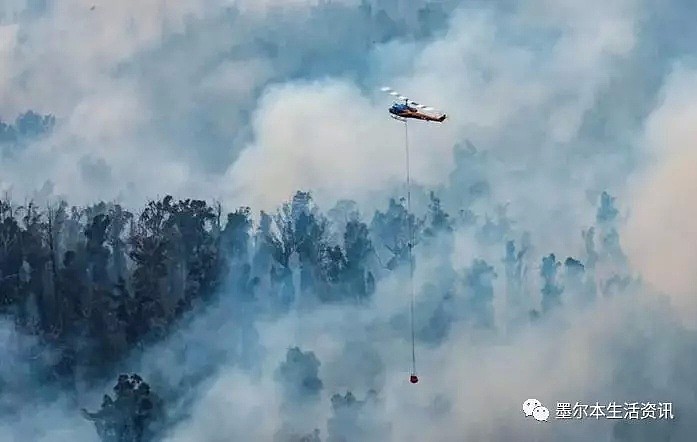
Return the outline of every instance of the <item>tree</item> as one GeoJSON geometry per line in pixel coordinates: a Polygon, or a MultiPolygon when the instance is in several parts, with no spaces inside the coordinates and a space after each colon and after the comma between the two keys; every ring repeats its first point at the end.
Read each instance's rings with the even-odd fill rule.
{"type": "Polygon", "coordinates": [[[450,215],[443,210],[441,201],[432,190],[429,195],[428,218],[430,225],[425,229],[424,234],[428,236],[434,236],[441,232],[453,232],[452,223],[450,219],[450,215]]]}
{"type": "Polygon", "coordinates": [[[558,285],[556,280],[558,268],[562,265],[557,261],[553,253],[544,258],[543,256],[540,274],[544,282],[543,288],[541,289],[542,295],[542,310],[547,311],[560,303],[560,296],[563,291],[562,287],[558,285]]]}
{"type": "Polygon", "coordinates": [[[387,263],[387,268],[392,270],[405,263],[409,263],[409,248],[414,246],[419,243],[420,231],[425,221],[416,218],[413,214],[409,213],[401,202],[391,198],[386,212],[376,211],[372,221],[370,229],[374,239],[390,251],[393,255],[387,263]]]}
{"type": "Polygon", "coordinates": [[[14,144],[17,140],[17,134],[16,129],[13,125],[0,121],[0,146],[4,144],[14,144]]]}
{"type": "Polygon", "coordinates": [[[15,119],[14,124],[9,124],[0,120],[0,150],[3,146],[14,146],[25,140],[30,140],[50,133],[53,129],[55,125],[55,117],[52,115],[41,115],[31,110],[21,114],[15,119]]]}
{"type": "Polygon", "coordinates": [[[252,261],[252,273],[257,277],[264,279],[269,278],[274,259],[275,247],[273,241],[272,225],[273,221],[271,216],[262,210],[260,213],[259,226],[254,235],[254,245],[252,261]]]}
{"type": "Polygon", "coordinates": [[[131,278],[135,300],[132,304],[127,332],[127,337],[129,344],[134,345],[152,329],[152,319],[165,314],[161,301],[168,267],[172,258],[168,253],[171,239],[165,235],[167,208],[172,198],[167,197],[161,202],[150,202],[141,214],[131,230],[129,242],[130,247],[129,255],[135,266],[131,278]]]}
{"type": "Polygon", "coordinates": [[[520,299],[518,298],[522,295],[521,291],[523,286],[523,273],[524,259],[528,249],[523,246],[520,250],[516,251],[515,241],[511,240],[506,242],[505,251],[505,256],[504,261],[506,278],[507,290],[512,301],[518,306],[520,299]]]}
{"type": "Polygon", "coordinates": [[[472,321],[474,325],[478,327],[489,328],[494,326],[493,291],[493,281],[497,276],[493,267],[483,260],[475,259],[465,275],[465,289],[470,308],[472,321]]]}
{"type": "Polygon", "coordinates": [[[19,208],[24,215],[22,219],[22,230],[20,235],[21,253],[23,259],[27,264],[30,272],[27,287],[28,294],[35,298],[38,308],[38,319],[42,330],[51,332],[46,337],[50,339],[58,339],[62,331],[59,326],[57,311],[54,307],[54,293],[53,288],[47,284],[50,279],[47,274],[50,260],[50,252],[46,246],[46,221],[34,203],[30,202],[25,206],[19,208]]]}
{"type": "MultiPolygon", "coordinates": [[[[172,259],[169,273],[179,268],[184,277],[184,301],[189,303],[195,300],[208,298],[218,286],[220,265],[217,246],[217,240],[211,232],[218,230],[216,212],[205,201],[187,199],[181,200],[174,204],[168,203],[164,205],[167,214],[165,224],[167,235],[170,239],[168,251],[172,259]]],[[[171,201],[171,197],[166,197],[165,201],[171,201]]]]}
{"type": "Polygon", "coordinates": [[[120,205],[116,204],[108,210],[109,221],[107,243],[111,249],[112,259],[111,273],[112,275],[111,280],[121,284],[127,279],[128,266],[127,259],[127,239],[125,238],[126,230],[133,218],[133,213],[124,210],[120,205]]]}
{"type": "MultiPolygon", "coordinates": [[[[330,264],[326,261],[328,253],[328,220],[320,214],[314,205],[310,194],[305,192],[297,192],[290,203],[285,203],[272,219],[273,223],[265,227],[263,237],[276,263],[281,267],[277,270],[272,269],[276,282],[280,283],[282,288],[286,294],[291,294],[288,285],[292,277],[290,261],[292,255],[296,255],[299,261],[300,273],[300,290],[305,293],[326,290],[327,276],[325,272],[330,264]]],[[[326,297],[324,293],[319,297],[326,297]]]]}
{"type": "Polygon", "coordinates": [[[375,253],[367,225],[357,220],[351,220],[346,225],[344,236],[345,262],[345,278],[348,283],[350,292],[359,300],[363,299],[373,294],[375,289],[374,284],[374,277],[369,268],[368,260],[375,253]]]}
{"type": "Polygon", "coordinates": [[[437,305],[426,325],[420,330],[419,337],[426,342],[433,344],[440,344],[446,339],[450,331],[452,324],[455,319],[452,306],[452,296],[448,292],[437,305]]]}
{"type": "Polygon", "coordinates": [[[487,245],[493,245],[498,243],[504,239],[506,235],[511,231],[512,221],[507,214],[507,205],[500,205],[496,208],[497,214],[495,222],[489,215],[485,215],[485,223],[477,233],[477,239],[487,245]]]}
{"type": "Polygon", "coordinates": [[[41,115],[30,110],[20,115],[19,115],[15,121],[16,130],[19,136],[26,137],[35,137],[49,133],[55,125],[55,117],[52,115],[41,115]]]}
{"type": "Polygon", "coordinates": [[[103,442],[145,442],[154,441],[163,428],[164,408],[162,400],[153,392],[148,384],[137,374],[125,375],[120,375],[114,388],[114,396],[104,395],[100,410],[92,412],[82,409],[83,416],[94,423],[97,433],[103,442]]]}
{"type": "Polygon", "coordinates": [[[281,383],[285,393],[286,399],[292,403],[299,402],[303,402],[309,399],[315,400],[319,398],[319,394],[323,387],[323,383],[318,376],[320,362],[312,351],[304,352],[298,347],[288,349],[285,361],[281,363],[276,373],[276,380],[281,383]]]}
{"type": "Polygon", "coordinates": [[[87,239],[86,249],[87,259],[89,263],[87,270],[91,278],[92,284],[103,287],[109,286],[110,281],[108,270],[108,266],[111,255],[110,250],[105,246],[108,239],[108,229],[111,223],[110,216],[103,214],[99,214],[93,218],[86,228],[84,234],[87,239]]]}
{"type": "Polygon", "coordinates": [[[598,259],[598,254],[595,249],[595,229],[591,227],[581,233],[584,240],[585,247],[586,253],[586,267],[590,270],[594,270],[596,263],[598,259]]]}
{"type": "Polygon", "coordinates": [[[0,200],[0,312],[8,312],[22,302],[25,295],[26,297],[26,288],[20,278],[20,271],[24,264],[22,249],[22,231],[20,226],[15,217],[15,210],[9,202],[0,200]]]}
{"type": "Polygon", "coordinates": [[[600,238],[601,250],[603,255],[616,263],[623,265],[627,261],[621,248],[617,224],[619,212],[615,205],[615,198],[603,191],[600,197],[600,204],[597,211],[596,218],[601,233],[600,238]]]}
{"type": "Polygon", "coordinates": [[[234,212],[227,215],[227,221],[221,235],[221,246],[223,251],[234,261],[246,261],[248,257],[248,250],[252,226],[252,222],[250,217],[251,211],[249,207],[243,207],[238,209],[234,212]]]}
{"type": "Polygon", "coordinates": [[[586,268],[582,262],[569,256],[564,263],[565,272],[564,275],[564,290],[568,292],[570,296],[574,298],[577,304],[584,305],[593,299],[595,295],[595,282],[593,278],[586,278],[586,268]]]}
{"type": "Polygon", "coordinates": [[[596,219],[599,224],[607,224],[611,223],[616,220],[619,213],[615,206],[615,200],[617,199],[611,196],[605,191],[603,191],[600,197],[600,205],[597,210],[596,219]]]}
{"type": "Polygon", "coordinates": [[[377,416],[379,402],[376,391],[370,390],[364,400],[359,400],[348,390],[344,395],[334,394],[331,398],[332,415],[327,424],[328,442],[351,442],[379,440],[390,440],[389,433],[389,425],[382,424],[377,416]]]}

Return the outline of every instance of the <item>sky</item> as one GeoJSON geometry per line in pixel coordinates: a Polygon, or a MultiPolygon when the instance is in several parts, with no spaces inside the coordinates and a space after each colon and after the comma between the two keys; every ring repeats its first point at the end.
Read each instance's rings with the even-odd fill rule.
{"type": "MultiPolygon", "coordinates": [[[[369,21],[358,0],[250,0],[46,1],[27,6],[20,0],[0,1],[0,119],[9,123],[28,109],[57,117],[52,133],[0,151],[0,188],[15,199],[66,200],[75,205],[113,199],[136,209],[149,199],[167,195],[221,200],[227,209],[247,204],[255,210],[273,210],[299,189],[311,191],[320,207],[328,211],[339,199],[354,199],[366,217],[404,191],[404,127],[387,117],[390,98],[378,89],[386,85],[449,114],[444,125],[409,124],[411,174],[417,188],[436,189],[454,214],[470,172],[492,183],[491,201],[475,210],[493,215],[495,204],[506,204],[519,229],[531,233],[538,255],[579,256],[584,251],[581,231],[594,224],[598,195],[605,189],[616,197],[621,210],[620,240],[633,274],[643,282],[629,297],[605,300],[585,309],[567,307],[546,323],[511,336],[475,337],[465,325],[457,325],[441,347],[421,349],[423,381],[416,389],[405,384],[405,340],[380,326],[404,309],[403,280],[397,274],[380,286],[373,311],[333,310],[292,315],[276,323],[255,322],[263,355],[255,376],[224,355],[240,331],[224,319],[233,307],[223,302],[182,327],[182,332],[133,363],[146,373],[176,384],[185,373],[210,368],[214,373],[191,393],[193,412],[174,429],[168,441],[216,441],[235,436],[267,441],[284,424],[324,428],[331,415],[329,396],[350,388],[362,399],[373,381],[378,384],[382,401],[371,415],[392,427],[389,440],[634,440],[656,440],[653,431],[671,432],[674,441],[690,440],[696,385],[687,374],[697,329],[695,199],[697,67],[694,61],[696,7],[689,1],[604,0],[370,1],[375,17],[380,9],[401,27],[379,18],[369,21]],[[628,400],[673,400],[684,418],[673,431],[660,426],[626,437],[607,422],[555,422],[545,426],[520,418],[520,403],[535,394],[542,402],[628,400]],[[325,387],[320,402],[294,416],[282,410],[283,397],[273,376],[289,345],[315,351],[325,387]],[[458,166],[454,148],[470,143],[487,156],[468,170],[458,166]],[[168,366],[166,355],[191,342],[207,342],[199,354],[188,350],[182,368],[168,366]],[[363,365],[345,337],[358,331],[354,345],[377,353],[383,369],[363,365]],[[449,13],[419,25],[416,12],[421,6],[449,13]],[[356,364],[356,375],[346,371],[345,363],[356,364]]],[[[456,232],[451,246],[423,253],[417,280],[426,285],[442,265],[459,272],[478,256],[497,256],[463,232],[456,232]]],[[[58,402],[45,405],[47,440],[60,440],[95,440],[92,429],[58,402]]],[[[494,302],[501,306],[503,271],[499,271],[494,302]]],[[[37,422],[28,410],[25,429],[37,422]]]]}

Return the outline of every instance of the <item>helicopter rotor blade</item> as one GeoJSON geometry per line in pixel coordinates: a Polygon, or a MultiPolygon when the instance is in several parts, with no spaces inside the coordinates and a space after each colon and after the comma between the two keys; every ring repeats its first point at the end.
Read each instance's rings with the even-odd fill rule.
{"type": "Polygon", "coordinates": [[[405,96],[401,95],[400,93],[389,87],[383,87],[382,86],[381,91],[386,92],[390,95],[396,97],[397,97],[401,100],[407,100],[409,99],[405,96]]]}
{"type": "Polygon", "coordinates": [[[411,100],[406,96],[401,94],[393,89],[389,87],[386,86],[381,88],[382,91],[387,93],[392,96],[397,97],[397,99],[401,101],[405,101],[410,104],[416,106],[419,104],[412,100],[411,100]]]}
{"type": "Polygon", "coordinates": [[[426,111],[435,111],[436,109],[430,106],[428,106],[411,101],[410,104],[414,105],[413,106],[426,111]]]}
{"type": "Polygon", "coordinates": [[[409,99],[408,97],[401,94],[390,87],[385,86],[380,88],[382,92],[385,92],[401,101],[405,101],[409,104],[417,108],[421,109],[425,111],[437,111],[435,108],[421,104],[409,99]]]}

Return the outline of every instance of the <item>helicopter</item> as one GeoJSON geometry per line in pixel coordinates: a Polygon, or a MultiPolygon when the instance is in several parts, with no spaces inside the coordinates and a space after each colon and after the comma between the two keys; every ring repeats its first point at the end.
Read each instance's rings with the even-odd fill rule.
{"type": "Polygon", "coordinates": [[[398,93],[389,87],[382,87],[381,90],[388,93],[393,96],[398,97],[399,101],[404,101],[404,103],[394,103],[388,110],[392,118],[404,122],[408,119],[416,119],[425,121],[442,122],[448,117],[444,113],[437,116],[431,115],[423,111],[431,112],[435,110],[434,108],[420,104],[411,100],[407,97],[398,93]]]}
{"type": "MultiPolygon", "coordinates": [[[[407,213],[411,213],[411,199],[409,162],[408,120],[411,119],[442,123],[446,118],[446,113],[438,113],[434,115],[427,113],[435,110],[434,108],[420,104],[397,92],[389,87],[382,87],[381,90],[388,93],[393,96],[398,98],[399,102],[395,102],[388,110],[392,118],[404,123],[405,135],[406,169],[407,213]]],[[[414,270],[412,251],[414,236],[410,228],[409,236],[410,240],[408,244],[409,258],[411,265],[411,330],[412,368],[409,380],[410,384],[417,384],[419,379],[416,373],[416,361],[414,323],[414,284],[413,280],[414,270]]]]}

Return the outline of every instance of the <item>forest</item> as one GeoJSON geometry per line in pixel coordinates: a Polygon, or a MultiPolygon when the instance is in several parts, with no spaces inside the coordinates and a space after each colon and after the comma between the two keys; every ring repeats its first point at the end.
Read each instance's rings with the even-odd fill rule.
{"type": "MultiPolygon", "coordinates": [[[[241,304],[254,305],[258,314],[279,317],[296,308],[307,308],[328,303],[370,306],[376,287],[385,275],[403,268],[409,261],[409,232],[413,230],[416,249],[453,234],[456,229],[472,228],[481,242],[500,248],[507,290],[520,305],[525,293],[527,239],[524,235],[520,245],[510,238],[510,222],[504,218],[477,225],[470,214],[449,215],[434,192],[430,192],[428,210],[421,217],[407,211],[402,200],[391,199],[386,209],[375,213],[369,223],[363,222],[354,203],[343,201],[325,215],[314,204],[310,193],[299,191],[273,215],[262,211],[255,222],[248,206],[223,215],[220,204],[197,200],[175,200],[171,195],[149,203],[137,214],[114,203],[101,203],[85,208],[70,206],[65,202],[42,208],[30,202],[18,206],[7,198],[0,203],[0,303],[2,315],[11,319],[21,334],[37,338],[33,346],[21,349],[31,361],[41,383],[75,395],[76,382],[104,382],[129,355],[165,340],[186,314],[203,308],[225,293],[241,304]],[[42,357],[49,348],[53,357],[42,357]]],[[[540,259],[541,305],[528,311],[522,321],[533,321],[560,303],[565,287],[572,291],[581,287],[587,303],[594,294],[592,273],[597,260],[622,258],[614,223],[618,214],[613,198],[603,191],[595,220],[602,233],[597,251],[594,227],[583,232],[587,253],[582,262],[569,256],[562,265],[553,253],[540,259]]],[[[138,374],[119,374],[112,396],[106,395],[99,411],[81,411],[92,422],[103,441],[150,442],[167,429],[166,403],[138,374]]],[[[494,329],[493,280],[498,277],[495,266],[479,258],[452,284],[460,286],[464,304],[453,309],[453,288],[429,288],[441,297],[431,317],[418,329],[418,341],[434,346],[443,341],[457,313],[476,328],[494,329]]],[[[292,347],[276,376],[283,383],[290,406],[317,394],[323,387],[315,354],[292,347]]],[[[348,410],[368,406],[348,392],[331,397],[336,421],[328,424],[330,441],[340,441],[348,410]]],[[[609,294],[630,284],[629,277],[619,272],[605,282],[602,292],[609,294]]],[[[306,435],[292,435],[282,440],[320,441],[317,430],[306,435]]],[[[12,386],[4,385],[2,396],[12,397],[12,386]]],[[[4,412],[12,412],[11,401],[3,400],[4,412]]]]}
{"type": "Polygon", "coordinates": [[[595,1],[333,0],[140,1],[8,0],[0,8],[0,442],[209,442],[226,441],[321,442],[519,441],[532,438],[545,441],[692,442],[697,431],[697,319],[694,216],[697,71],[693,64],[697,13],[684,2],[595,1]],[[555,403],[597,402],[673,402],[675,420],[556,422],[555,403]],[[410,121],[407,127],[390,119],[388,110],[396,101],[380,89],[387,86],[448,117],[444,124],[410,121]],[[534,397],[550,410],[550,425],[522,417],[520,404],[534,397]]]}

